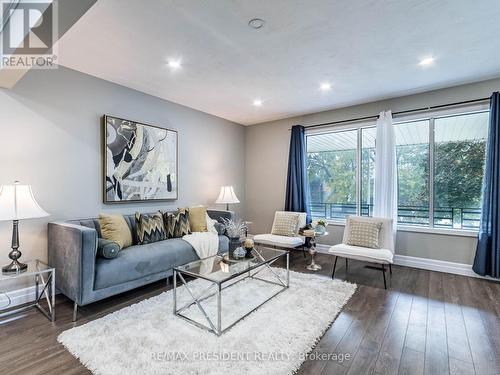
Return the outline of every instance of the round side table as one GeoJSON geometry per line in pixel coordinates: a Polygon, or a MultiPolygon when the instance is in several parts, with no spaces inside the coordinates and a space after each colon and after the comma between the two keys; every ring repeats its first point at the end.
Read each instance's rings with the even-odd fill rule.
{"type": "Polygon", "coordinates": [[[317,254],[316,245],[316,237],[319,237],[328,235],[328,232],[323,232],[325,233],[319,234],[316,233],[312,236],[304,236],[309,239],[309,249],[308,251],[311,256],[311,263],[305,267],[309,270],[312,271],[316,271],[322,269],[321,265],[315,263],[315,255],[317,254]]]}

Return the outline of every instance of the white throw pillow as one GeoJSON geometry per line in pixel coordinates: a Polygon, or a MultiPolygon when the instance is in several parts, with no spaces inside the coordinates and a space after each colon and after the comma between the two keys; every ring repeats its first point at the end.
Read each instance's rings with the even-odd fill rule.
{"type": "Polygon", "coordinates": [[[298,223],[299,215],[298,213],[290,212],[276,212],[273,224],[271,233],[275,235],[279,235],[283,236],[292,237],[296,236],[298,227],[298,223]]]}
{"type": "Polygon", "coordinates": [[[216,222],[217,224],[217,220],[211,219],[209,215],[207,213],[206,215],[207,227],[207,231],[213,233],[218,234],[217,230],[215,227],[216,222]]]}

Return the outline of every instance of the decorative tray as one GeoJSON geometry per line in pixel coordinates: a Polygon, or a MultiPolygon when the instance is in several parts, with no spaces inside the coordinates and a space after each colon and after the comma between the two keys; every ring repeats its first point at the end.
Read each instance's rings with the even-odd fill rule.
{"type": "Polygon", "coordinates": [[[238,263],[244,261],[251,261],[255,259],[256,259],[256,257],[252,255],[252,257],[250,258],[246,258],[246,257],[239,259],[233,259],[229,258],[229,254],[228,253],[224,253],[222,256],[222,261],[226,263],[238,263]]]}

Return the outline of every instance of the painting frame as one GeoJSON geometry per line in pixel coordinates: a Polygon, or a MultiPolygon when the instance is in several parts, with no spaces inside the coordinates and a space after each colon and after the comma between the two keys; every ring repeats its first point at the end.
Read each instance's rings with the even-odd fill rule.
{"type": "Polygon", "coordinates": [[[158,202],[170,202],[178,200],[178,190],[179,184],[178,180],[179,164],[179,142],[178,131],[167,127],[148,124],[141,121],[136,121],[108,114],[104,114],[102,117],[101,134],[102,143],[101,147],[102,151],[102,189],[103,203],[112,205],[116,204],[158,202]],[[159,129],[164,130],[168,133],[172,133],[175,138],[175,149],[174,153],[175,157],[175,180],[174,187],[175,195],[171,197],[165,198],[132,199],[111,200],[108,196],[108,186],[107,181],[108,173],[108,163],[110,163],[108,155],[108,129],[107,125],[109,119],[136,124],[148,128],[159,129]]]}

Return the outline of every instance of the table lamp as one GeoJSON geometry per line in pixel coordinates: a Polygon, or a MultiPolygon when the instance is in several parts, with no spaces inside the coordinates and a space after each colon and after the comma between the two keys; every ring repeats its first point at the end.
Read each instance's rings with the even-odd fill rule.
{"type": "Polygon", "coordinates": [[[234,191],[233,186],[222,186],[220,192],[219,196],[215,202],[217,204],[226,204],[226,210],[229,211],[229,204],[237,203],[241,203],[240,202],[236,195],[234,191]]]}
{"type": "Polygon", "coordinates": [[[27,269],[27,265],[18,261],[22,254],[19,250],[19,243],[18,226],[19,220],[43,217],[50,215],[41,208],[34,198],[30,185],[20,185],[17,180],[13,185],[2,185],[0,188],[0,221],[13,220],[13,226],[11,251],[8,256],[12,261],[9,265],[2,267],[2,272],[7,273],[13,273],[23,271],[27,269]]]}

